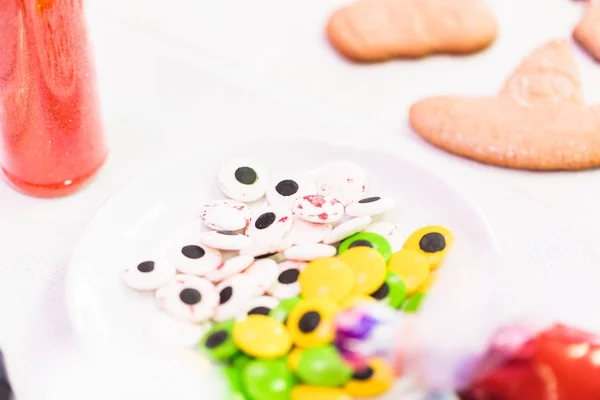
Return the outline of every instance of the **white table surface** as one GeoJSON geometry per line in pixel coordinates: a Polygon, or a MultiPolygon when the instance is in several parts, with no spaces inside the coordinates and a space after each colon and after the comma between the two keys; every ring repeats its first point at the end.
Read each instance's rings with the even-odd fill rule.
{"type": "MultiPolygon", "coordinates": [[[[23,196],[0,184],[0,238],[4,244],[0,261],[0,313],[3,317],[0,341],[19,400],[100,398],[98,387],[111,387],[102,372],[92,368],[76,346],[64,308],[64,280],[70,254],[84,225],[105,199],[149,166],[210,141],[230,141],[257,133],[295,134],[329,129],[332,136],[358,137],[371,134],[373,139],[451,176],[484,210],[504,247],[519,249],[534,262],[554,270],[567,264],[596,265],[592,252],[600,253],[600,229],[594,222],[596,197],[600,192],[600,171],[540,174],[491,168],[450,156],[420,141],[406,126],[406,108],[421,96],[446,92],[492,92],[520,58],[546,38],[566,36],[580,9],[567,0],[493,1],[503,29],[498,43],[488,52],[471,58],[451,59],[438,57],[416,62],[394,62],[372,66],[354,66],[332,54],[323,38],[321,25],[338,1],[222,0],[217,2],[177,0],[104,0],[90,3],[90,20],[94,33],[106,123],[112,151],[107,165],[89,187],[72,197],[45,201],[23,196]],[[588,243],[580,242],[572,233],[588,237],[588,243]]],[[[577,52],[586,88],[600,87],[600,67],[577,52]]],[[[600,91],[585,90],[589,100],[600,100],[600,91]]],[[[112,393],[115,399],[138,398],[112,393]]]]}

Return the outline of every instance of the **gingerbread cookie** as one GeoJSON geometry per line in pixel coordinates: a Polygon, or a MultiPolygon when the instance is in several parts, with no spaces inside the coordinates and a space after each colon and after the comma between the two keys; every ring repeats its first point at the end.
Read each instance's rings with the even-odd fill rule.
{"type": "Polygon", "coordinates": [[[583,17],[573,31],[573,38],[593,57],[600,62],[600,0],[589,0],[583,17]]]}
{"type": "Polygon", "coordinates": [[[327,35],[333,47],[348,58],[358,61],[377,61],[400,57],[421,57],[434,53],[466,54],[476,52],[489,46],[495,39],[497,32],[497,23],[489,7],[481,0],[359,0],[354,3],[333,13],[326,26],[327,35]]]}
{"type": "Polygon", "coordinates": [[[573,57],[565,41],[552,41],[534,52],[513,73],[499,95],[491,97],[460,97],[452,96],[431,98],[419,101],[410,108],[410,122],[414,130],[427,141],[447,151],[485,163],[514,168],[541,170],[578,170],[600,165],[600,105],[590,106],[583,104],[579,76],[574,67],[573,57]]]}

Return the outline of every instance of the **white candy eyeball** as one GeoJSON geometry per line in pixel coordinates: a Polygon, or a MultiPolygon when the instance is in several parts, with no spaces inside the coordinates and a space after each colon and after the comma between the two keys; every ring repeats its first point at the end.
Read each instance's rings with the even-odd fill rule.
{"type": "Polygon", "coordinates": [[[279,272],[278,264],[273,260],[268,258],[263,258],[255,261],[244,273],[252,278],[256,285],[256,295],[262,295],[274,284],[277,279],[279,272]]]}
{"type": "Polygon", "coordinates": [[[235,159],[223,166],[219,174],[219,183],[222,190],[225,195],[234,200],[245,202],[251,202],[260,199],[265,193],[267,189],[267,175],[265,169],[254,161],[246,159],[235,159]]]}
{"type": "Polygon", "coordinates": [[[290,247],[291,243],[284,239],[277,241],[270,242],[269,240],[275,240],[275,239],[266,237],[262,239],[265,241],[253,241],[252,245],[248,247],[241,250],[240,253],[242,255],[248,255],[257,258],[264,258],[276,255],[278,253],[290,247]]]}
{"type": "Polygon", "coordinates": [[[397,225],[387,222],[377,222],[373,223],[365,228],[365,232],[372,232],[380,235],[387,239],[391,246],[392,252],[396,252],[402,249],[404,243],[404,239],[397,225]]]}
{"type": "Polygon", "coordinates": [[[293,245],[313,244],[322,242],[327,235],[332,231],[332,224],[319,224],[306,221],[297,215],[294,215],[292,227],[285,239],[293,245]]]}
{"type": "Polygon", "coordinates": [[[334,198],[321,195],[307,195],[303,197],[295,200],[293,207],[294,212],[303,219],[309,222],[318,223],[328,223],[335,222],[341,219],[344,213],[344,207],[341,202],[334,198]]]}
{"type": "Polygon", "coordinates": [[[282,205],[291,208],[296,198],[317,192],[316,191],[316,186],[309,176],[305,175],[291,175],[272,180],[267,191],[266,195],[268,203],[272,205],[282,205]]]}
{"type": "Polygon", "coordinates": [[[171,280],[175,276],[176,272],[175,267],[169,262],[161,258],[152,258],[129,266],[124,270],[123,279],[126,285],[135,290],[153,290],[162,286],[171,280]]]}
{"type": "Polygon", "coordinates": [[[242,312],[254,296],[255,290],[255,283],[249,276],[241,274],[233,276],[217,285],[216,290],[219,297],[219,305],[213,318],[215,321],[219,322],[234,318],[242,312]]]}
{"type": "Polygon", "coordinates": [[[219,282],[232,276],[236,274],[240,273],[244,271],[253,263],[254,259],[253,256],[241,255],[229,259],[221,264],[218,268],[207,274],[205,277],[209,280],[213,282],[219,282]]]}
{"type": "Polygon", "coordinates": [[[333,229],[327,237],[322,241],[326,244],[330,244],[338,242],[352,235],[361,231],[370,224],[372,220],[370,216],[359,217],[353,218],[342,223],[333,229]]]}
{"type": "Polygon", "coordinates": [[[214,248],[205,245],[201,243],[200,238],[202,234],[199,230],[191,229],[186,229],[179,232],[172,238],[168,241],[167,257],[172,262],[176,269],[186,274],[197,275],[203,275],[217,268],[222,262],[222,256],[220,251],[214,248]]]}
{"type": "Polygon", "coordinates": [[[200,220],[208,227],[215,230],[234,231],[244,229],[249,222],[250,218],[250,208],[244,203],[232,200],[219,200],[203,205],[200,212],[200,220]]]}
{"type": "Polygon", "coordinates": [[[159,304],[166,312],[179,319],[194,322],[202,322],[211,318],[214,314],[219,303],[219,298],[214,285],[206,279],[195,276],[179,274],[175,276],[169,283],[156,291],[155,295],[159,304]]]}
{"type": "Polygon", "coordinates": [[[301,271],[305,268],[306,264],[305,262],[290,261],[284,261],[278,265],[279,267],[279,272],[277,280],[273,286],[268,291],[269,294],[281,300],[298,296],[300,292],[299,277],[301,271]]]}
{"type": "Polygon", "coordinates": [[[310,261],[315,260],[321,258],[334,256],[337,251],[335,247],[330,245],[324,244],[309,244],[305,245],[294,246],[284,251],[284,256],[290,260],[301,261],[310,261]]]}
{"type": "Polygon", "coordinates": [[[355,217],[372,216],[378,215],[388,211],[394,208],[396,204],[396,200],[391,198],[373,197],[368,197],[358,200],[358,201],[348,205],[345,210],[347,215],[355,217]]]}
{"type": "Polygon", "coordinates": [[[200,237],[201,242],[206,245],[221,250],[236,250],[238,251],[250,246],[252,244],[252,240],[245,235],[231,231],[210,231],[208,232],[203,232],[200,237]]]}
{"type": "Polygon", "coordinates": [[[318,171],[316,182],[317,190],[320,194],[332,197],[347,205],[362,198],[367,190],[367,181],[366,174],[362,168],[355,164],[350,162],[334,162],[326,165],[318,171]]]}
{"type": "Polygon", "coordinates": [[[250,221],[246,230],[246,235],[252,239],[258,239],[265,241],[268,237],[269,241],[277,242],[283,239],[292,227],[292,213],[290,209],[282,206],[275,205],[264,207],[253,212],[250,221]]]}
{"type": "Polygon", "coordinates": [[[248,315],[263,315],[268,316],[272,309],[276,308],[280,301],[276,298],[269,296],[261,296],[251,300],[242,313],[238,315],[236,319],[239,321],[242,321],[246,319],[248,315]]]}

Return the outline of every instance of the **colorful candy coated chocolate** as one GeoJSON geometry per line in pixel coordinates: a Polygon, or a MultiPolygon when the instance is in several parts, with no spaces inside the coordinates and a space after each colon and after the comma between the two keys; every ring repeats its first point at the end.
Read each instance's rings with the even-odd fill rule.
{"type": "Polygon", "coordinates": [[[198,349],[207,352],[210,358],[217,361],[226,361],[231,359],[236,356],[240,351],[234,341],[232,333],[235,321],[227,321],[225,322],[219,323],[212,327],[204,336],[197,346],[198,349]]]}
{"type": "Polygon", "coordinates": [[[454,242],[454,236],[448,229],[440,226],[426,226],[417,230],[410,235],[404,244],[403,248],[422,252],[426,257],[431,269],[434,270],[441,264],[448,250],[454,242]]]}
{"type": "Polygon", "coordinates": [[[364,303],[372,303],[376,301],[373,297],[361,294],[354,294],[342,300],[339,304],[341,309],[344,309],[351,308],[359,304],[364,303]]]}
{"type": "Polygon", "coordinates": [[[233,367],[225,367],[224,372],[226,376],[229,388],[227,400],[246,400],[244,393],[241,372],[241,370],[237,368],[233,367]]]}
{"type": "Polygon", "coordinates": [[[386,278],[384,282],[375,292],[371,293],[371,297],[396,309],[399,309],[407,295],[407,290],[403,280],[399,275],[391,271],[387,271],[386,278]]]}
{"type": "Polygon", "coordinates": [[[242,375],[242,379],[246,393],[251,400],[288,400],[290,397],[290,392],[296,383],[294,376],[287,366],[285,359],[272,359],[268,360],[258,359],[248,363],[244,369],[242,375]]]}
{"type": "Polygon", "coordinates": [[[349,295],[352,292],[355,280],[354,273],[352,267],[345,262],[336,257],[329,257],[319,259],[309,262],[300,276],[299,279],[302,297],[308,299],[325,297],[335,302],[338,302],[349,295]]]}
{"type": "Polygon", "coordinates": [[[247,364],[249,362],[253,359],[252,358],[244,354],[240,354],[234,358],[232,363],[233,367],[241,371],[247,364]]]}
{"type": "Polygon", "coordinates": [[[268,316],[257,314],[250,315],[243,321],[237,322],[233,329],[233,338],[238,348],[248,355],[253,357],[269,359],[281,357],[288,353],[292,346],[292,342],[290,334],[286,327],[278,321],[268,316]]]}
{"type": "Polygon", "coordinates": [[[287,363],[288,367],[291,371],[295,372],[298,370],[298,366],[300,361],[300,358],[304,350],[302,348],[296,347],[290,351],[290,352],[287,357],[287,363]]]}
{"type": "Polygon", "coordinates": [[[285,299],[281,301],[277,307],[272,310],[269,315],[270,316],[284,324],[286,323],[289,314],[294,307],[301,301],[301,297],[292,297],[294,298],[285,299]]]}
{"type": "Polygon", "coordinates": [[[337,387],[346,384],[352,376],[352,370],[345,364],[336,348],[331,345],[311,348],[302,351],[299,358],[296,374],[303,382],[311,385],[327,387],[337,387]]]}
{"type": "Polygon", "coordinates": [[[292,390],[290,400],[352,400],[352,397],[347,394],[344,390],[336,388],[322,387],[318,387],[307,385],[298,385],[292,390]]]}
{"type": "Polygon", "coordinates": [[[334,337],[334,319],[339,310],[337,304],[325,297],[303,300],[295,306],[289,315],[287,322],[288,328],[294,343],[299,347],[306,348],[320,346],[331,343],[334,337]]]}
{"type": "Polygon", "coordinates": [[[437,271],[431,271],[426,280],[417,288],[417,292],[426,292],[430,291],[431,287],[434,285],[437,278],[437,271]]]}
{"type": "Polygon", "coordinates": [[[366,398],[378,396],[388,391],[394,383],[394,374],[392,369],[386,363],[382,358],[374,358],[368,361],[368,366],[359,371],[355,372],[351,380],[345,385],[345,390],[349,395],[357,397],[366,398]]]}
{"type": "Polygon", "coordinates": [[[370,232],[360,232],[347,238],[341,242],[338,250],[338,254],[342,254],[349,249],[356,247],[369,247],[378,251],[384,258],[387,263],[392,255],[392,249],[390,244],[386,238],[376,233],[370,232]]]}
{"type": "Polygon", "coordinates": [[[375,249],[362,246],[354,247],[342,253],[339,257],[342,261],[346,262],[354,270],[354,285],[352,293],[357,294],[369,294],[378,289],[384,281],[386,276],[386,261],[382,255],[375,249]]]}
{"type": "Polygon", "coordinates": [[[426,293],[422,292],[415,294],[406,300],[402,305],[402,310],[405,312],[409,313],[413,313],[418,311],[426,295],[426,293]]]}
{"type": "Polygon", "coordinates": [[[417,250],[403,249],[393,254],[388,264],[388,270],[392,271],[400,276],[406,285],[407,293],[411,295],[417,292],[418,288],[426,281],[430,273],[429,265],[425,256],[417,250]]]}

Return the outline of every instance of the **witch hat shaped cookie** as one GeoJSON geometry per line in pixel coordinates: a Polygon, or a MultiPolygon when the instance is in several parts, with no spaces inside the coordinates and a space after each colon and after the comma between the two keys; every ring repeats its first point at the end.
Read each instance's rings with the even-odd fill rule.
{"type": "Polygon", "coordinates": [[[573,57],[565,41],[552,41],[532,53],[510,77],[499,95],[487,97],[471,97],[451,96],[428,98],[415,103],[411,108],[409,119],[414,130],[427,141],[447,151],[485,163],[514,168],[541,170],[573,170],[589,168],[600,165],[600,105],[588,106],[583,104],[579,77],[573,66],[573,57]]]}
{"type": "Polygon", "coordinates": [[[483,0],[357,0],[355,3],[340,9],[332,14],[327,24],[326,30],[330,43],[342,54],[351,59],[358,61],[377,61],[400,57],[421,57],[434,53],[445,53],[464,54],[476,52],[489,46],[495,39],[497,32],[497,23],[491,11],[483,0]]]}
{"type": "Polygon", "coordinates": [[[600,63],[600,0],[588,0],[588,2],[583,17],[573,31],[573,38],[594,58],[600,63]]]}

